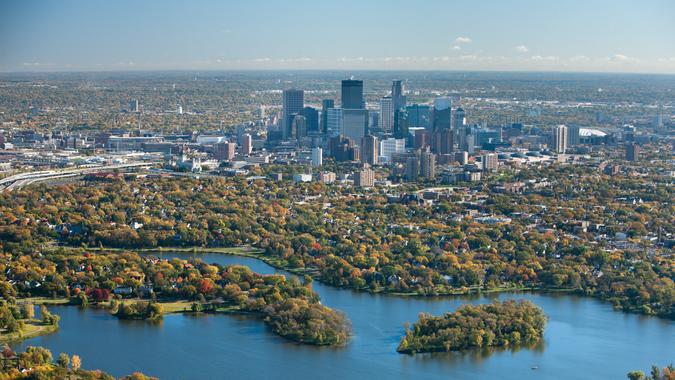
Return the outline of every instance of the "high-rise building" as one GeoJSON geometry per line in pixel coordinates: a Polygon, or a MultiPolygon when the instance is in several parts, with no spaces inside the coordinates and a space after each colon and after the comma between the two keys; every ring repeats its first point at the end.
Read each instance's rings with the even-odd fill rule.
{"type": "Polygon", "coordinates": [[[388,96],[380,99],[380,126],[383,132],[392,132],[394,125],[394,111],[395,107],[393,98],[388,96]]]}
{"type": "Polygon", "coordinates": [[[414,139],[414,143],[413,145],[415,149],[422,149],[430,145],[429,133],[427,130],[421,129],[417,129],[416,131],[415,129],[414,139]]]}
{"type": "Polygon", "coordinates": [[[311,163],[313,167],[318,167],[322,166],[323,149],[319,147],[316,147],[312,149],[311,156],[311,163]]]}
{"type": "Polygon", "coordinates": [[[451,100],[448,96],[434,99],[432,130],[437,131],[447,130],[451,129],[451,100]]]}
{"type": "Polygon", "coordinates": [[[429,106],[425,105],[414,104],[409,106],[405,107],[409,127],[421,127],[427,129],[429,129],[431,125],[431,110],[429,106]]]}
{"type": "Polygon", "coordinates": [[[568,136],[567,137],[567,142],[568,146],[572,146],[579,145],[580,143],[580,127],[577,125],[571,125],[570,127],[569,125],[567,132],[568,136]]]}
{"type": "Polygon", "coordinates": [[[626,160],[631,161],[638,161],[639,159],[640,152],[640,148],[638,144],[634,143],[629,143],[625,145],[626,150],[625,155],[626,160]]]}
{"type": "Polygon", "coordinates": [[[363,94],[363,81],[359,80],[343,80],[341,83],[341,107],[344,109],[364,109],[365,107],[364,99],[363,94]]]}
{"type": "Polygon", "coordinates": [[[340,108],[328,108],[326,114],[326,132],[329,137],[339,136],[343,134],[343,110],[340,108]]]}
{"type": "Polygon", "coordinates": [[[378,149],[379,151],[378,141],[377,137],[371,135],[367,135],[362,138],[361,143],[361,162],[371,165],[374,165],[378,163],[378,149]]]}
{"type": "Polygon", "coordinates": [[[428,152],[423,152],[420,157],[420,173],[422,177],[426,180],[430,181],[435,179],[436,173],[436,155],[432,153],[428,152]]]}
{"type": "Polygon", "coordinates": [[[304,107],[304,91],[296,89],[288,89],[283,91],[282,98],[283,105],[281,127],[283,140],[291,138],[291,130],[293,119],[296,115],[300,113],[304,107]]]}
{"type": "Polygon", "coordinates": [[[455,152],[454,155],[454,160],[460,164],[461,165],[466,165],[468,162],[468,152],[464,151],[459,151],[461,152],[455,152]]]}
{"type": "Polygon", "coordinates": [[[139,103],[138,99],[131,99],[131,101],[129,103],[129,112],[139,112],[139,103]]]}
{"type": "Polygon", "coordinates": [[[322,102],[321,121],[321,125],[320,127],[322,132],[325,134],[327,133],[327,125],[328,109],[330,109],[334,108],[334,100],[332,99],[323,99],[322,102]]]}
{"type": "Polygon", "coordinates": [[[406,106],[406,97],[404,94],[404,88],[403,84],[401,80],[394,80],[392,85],[391,96],[393,100],[393,110],[400,110],[406,106]]]}
{"type": "Polygon", "coordinates": [[[439,154],[449,154],[453,152],[454,146],[453,131],[449,129],[444,130],[433,132],[432,139],[432,151],[439,154]]]}
{"type": "Polygon", "coordinates": [[[491,154],[486,154],[481,156],[482,167],[483,171],[496,171],[498,168],[498,155],[493,153],[489,153],[491,154]]]}
{"type": "Polygon", "coordinates": [[[567,148],[568,143],[567,139],[568,135],[568,128],[564,125],[559,125],[553,128],[553,133],[552,137],[553,147],[555,152],[560,154],[564,154],[567,148]]]}
{"type": "Polygon", "coordinates": [[[416,155],[408,158],[406,162],[406,172],[405,177],[406,181],[411,182],[416,182],[418,179],[420,171],[420,160],[419,156],[416,155]]]}
{"type": "Polygon", "coordinates": [[[307,120],[303,115],[298,114],[293,117],[291,127],[290,134],[290,138],[299,140],[303,137],[307,136],[307,120]]]}
{"type": "Polygon", "coordinates": [[[223,142],[214,144],[214,155],[217,160],[224,160],[231,161],[235,156],[235,152],[236,144],[232,142],[223,142]]]}
{"type": "Polygon", "coordinates": [[[312,107],[304,107],[300,113],[306,120],[307,132],[319,132],[319,111],[312,107]]]}
{"type": "Polygon", "coordinates": [[[367,164],[355,175],[354,182],[355,186],[362,187],[373,187],[375,177],[374,172],[367,164]]]}
{"type": "Polygon", "coordinates": [[[405,139],[388,138],[380,141],[380,156],[385,156],[389,160],[396,154],[401,154],[405,152],[405,139]]]}
{"type": "Polygon", "coordinates": [[[465,126],[465,119],[466,117],[465,112],[462,107],[458,107],[455,111],[454,116],[454,125],[453,125],[456,130],[459,130],[465,126]]]}
{"type": "Polygon", "coordinates": [[[364,109],[342,109],[342,134],[351,139],[357,142],[361,141],[361,138],[366,134],[368,123],[368,111],[364,109]]]}
{"type": "Polygon", "coordinates": [[[249,134],[244,134],[242,137],[242,154],[245,155],[250,155],[252,152],[252,136],[249,134]]]}

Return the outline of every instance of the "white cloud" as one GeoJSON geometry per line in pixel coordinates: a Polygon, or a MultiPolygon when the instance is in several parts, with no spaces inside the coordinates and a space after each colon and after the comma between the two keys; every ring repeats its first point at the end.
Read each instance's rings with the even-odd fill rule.
{"type": "Polygon", "coordinates": [[[640,60],[636,58],[632,57],[622,54],[615,54],[612,56],[607,58],[608,61],[614,63],[638,63],[640,60]]]}
{"type": "Polygon", "coordinates": [[[461,50],[461,46],[457,45],[455,45],[451,48],[454,50],[461,50]]]}
{"type": "Polygon", "coordinates": [[[534,61],[557,61],[559,58],[555,56],[546,56],[536,55],[531,57],[531,59],[534,61]]]}
{"type": "Polygon", "coordinates": [[[468,37],[466,37],[460,36],[455,39],[455,44],[468,44],[472,42],[472,39],[468,37]]]}
{"type": "Polygon", "coordinates": [[[524,45],[519,45],[515,47],[515,50],[519,52],[524,53],[528,52],[530,50],[524,45]]]}
{"type": "Polygon", "coordinates": [[[263,57],[265,58],[257,58],[252,61],[254,62],[268,62],[272,60],[268,57],[263,57]]]}

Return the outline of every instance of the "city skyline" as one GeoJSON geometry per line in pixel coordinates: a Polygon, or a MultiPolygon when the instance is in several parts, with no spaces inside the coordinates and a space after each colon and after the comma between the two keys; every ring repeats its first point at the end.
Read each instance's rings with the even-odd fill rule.
{"type": "Polygon", "coordinates": [[[233,4],[205,0],[187,5],[181,1],[113,2],[72,0],[53,2],[8,0],[0,6],[0,72],[40,71],[210,70],[273,69],[545,71],[598,72],[675,73],[675,26],[670,20],[675,13],[675,3],[657,0],[638,3],[627,1],[597,2],[590,4],[574,0],[560,5],[524,0],[506,3],[489,1],[479,4],[463,1],[449,3],[433,0],[413,3],[394,1],[389,3],[345,1],[338,7],[301,0],[278,4],[262,1],[233,4]]]}

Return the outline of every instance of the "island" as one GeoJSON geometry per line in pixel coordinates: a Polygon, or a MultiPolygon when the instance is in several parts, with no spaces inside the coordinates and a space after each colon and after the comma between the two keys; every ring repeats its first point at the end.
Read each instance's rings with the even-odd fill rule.
{"type": "Polygon", "coordinates": [[[425,352],[454,351],[475,348],[516,346],[527,343],[534,343],[542,339],[543,334],[547,319],[542,309],[527,300],[510,300],[480,305],[463,305],[455,311],[438,317],[425,314],[421,314],[418,320],[410,330],[406,325],[406,332],[397,349],[397,352],[411,354],[425,352]]]}
{"type": "MultiPolygon", "coordinates": [[[[248,267],[236,265],[227,266],[208,264],[197,258],[186,260],[174,258],[170,260],[131,252],[99,253],[59,248],[21,257],[16,262],[26,266],[21,270],[44,272],[39,288],[24,284],[12,287],[8,281],[0,280],[0,289],[22,301],[48,296],[82,308],[91,307],[108,309],[116,318],[157,322],[168,312],[213,313],[243,313],[261,318],[276,334],[303,344],[326,345],[344,345],[349,339],[352,327],[344,314],[320,304],[320,298],[312,289],[312,279],[308,275],[302,280],[295,276],[288,278],[282,275],[262,275],[251,271],[248,267]]],[[[26,324],[13,321],[14,315],[19,316],[24,308],[3,301],[0,305],[0,329],[18,331],[26,324]]],[[[50,313],[43,304],[41,313],[44,325],[56,325],[59,317],[50,313]]]]}

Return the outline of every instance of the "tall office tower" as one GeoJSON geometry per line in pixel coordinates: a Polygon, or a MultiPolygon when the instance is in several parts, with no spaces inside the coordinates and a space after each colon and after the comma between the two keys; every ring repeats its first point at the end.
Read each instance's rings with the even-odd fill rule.
{"type": "Polygon", "coordinates": [[[368,111],[364,109],[342,109],[342,134],[357,142],[366,134],[368,123],[368,111]]]}
{"type": "Polygon", "coordinates": [[[454,148],[453,130],[443,130],[434,132],[432,136],[432,149],[435,153],[442,154],[449,154],[453,152],[454,148]]]}
{"type": "Polygon", "coordinates": [[[434,180],[436,175],[436,155],[432,153],[428,152],[423,152],[420,157],[420,173],[425,180],[434,180]]]}
{"type": "Polygon", "coordinates": [[[623,125],[623,140],[626,142],[631,142],[635,140],[636,129],[635,126],[626,124],[628,125],[623,125]]]}
{"type": "Polygon", "coordinates": [[[282,98],[283,107],[282,114],[282,138],[285,140],[291,137],[291,127],[294,116],[300,113],[304,106],[304,90],[288,89],[283,91],[282,98]]]}
{"type": "Polygon", "coordinates": [[[572,125],[568,127],[567,136],[567,140],[568,146],[572,146],[579,145],[580,143],[580,127],[577,125],[572,125]]]}
{"type": "Polygon", "coordinates": [[[300,113],[306,120],[307,132],[319,132],[319,114],[318,110],[312,107],[304,107],[300,113]]]}
{"type": "Polygon", "coordinates": [[[369,119],[368,124],[369,130],[373,130],[371,129],[376,128],[380,125],[380,112],[376,111],[374,112],[369,110],[368,115],[369,119]]]}
{"type": "Polygon", "coordinates": [[[357,174],[354,179],[355,186],[362,187],[374,187],[374,171],[366,164],[357,174]]]}
{"type": "Polygon", "coordinates": [[[498,155],[493,153],[492,153],[481,156],[482,166],[483,171],[496,171],[498,168],[498,155]]]}
{"type": "Polygon", "coordinates": [[[225,160],[229,161],[233,159],[235,155],[236,144],[231,142],[223,142],[221,143],[214,144],[214,155],[216,159],[221,161],[225,160]]]}
{"type": "Polygon", "coordinates": [[[448,97],[434,99],[432,131],[438,131],[447,130],[451,129],[451,99],[448,97]]]}
{"type": "Polygon", "coordinates": [[[139,103],[138,99],[131,99],[131,101],[129,103],[129,112],[139,112],[139,103]]]}
{"type": "Polygon", "coordinates": [[[416,130],[415,131],[414,140],[414,144],[413,145],[415,149],[422,149],[428,146],[429,146],[429,132],[423,129],[418,129],[416,130]]]}
{"type": "Polygon", "coordinates": [[[467,151],[470,155],[471,154],[475,153],[476,139],[476,135],[473,130],[472,128],[466,127],[467,133],[465,136],[465,142],[466,146],[463,150],[467,151]]]}
{"type": "Polygon", "coordinates": [[[394,99],[388,96],[381,98],[380,103],[380,126],[383,132],[392,132],[394,125],[394,99]]]}
{"type": "Polygon", "coordinates": [[[311,163],[313,167],[318,167],[322,166],[322,162],[323,152],[322,148],[318,147],[316,147],[312,149],[311,156],[311,163]]]}
{"type": "Polygon", "coordinates": [[[416,156],[409,157],[406,162],[406,171],[405,178],[407,182],[416,182],[419,176],[420,168],[420,160],[419,156],[415,155],[416,156]]]}
{"type": "Polygon", "coordinates": [[[320,125],[321,130],[324,134],[328,133],[327,130],[327,125],[328,109],[330,109],[334,108],[334,100],[332,99],[323,99],[325,100],[322,100],[321,123],[321,127],[320,125]]]}
{"type": "Polygon", "coordinates": [[[559,125],[553,128],[552,141],[555,152],[560,154],[564,154],[567,148],[567,142],[568,144],[567,137],[567,127],[564,125],[559,125]]]}
{"type": "Polygon", "coordinates": [[[394,110],[400,110],[406,106],[406,97],[404,94],[404,89],[403,84],[401,80],[394,80],[392,85],[391,96],[393,100],[393,106],[394,110]]]}
{"type": "Polygon", "coordinates": [[[343,110],[340,108],[328,108],[326,111],[326,134],[331,137],[339,136],[343,134],[343,110]]]}
{"type": "Polygon", "coordinates": [[[245,155],[250,155],[252,152],[252,136],[249,134],[244,134],[242,137],[242,154],[245,155]]]}
{"type": "Polygon", "coordinates": [[[364,99],[363,94],[363,81],[359,80],[343,80],[341,83],[341,108],[346,109],[364,109],[365,107],[364,99]]]}
{"type": "Polygon", "coordinates": [[[409,136],[409,123],[407,111],[403,110],[394,110],[394,121],[393,134],[395,138],[400,139],[407,139],[409,136]]]}
{"type": "Polygon", "coordinates": [[[289,138],[298,140],[303,137],[307,136],[307,119],[303,116],[298,114],[293,117],[292,121],[290,134],[289,138]]]}
{"type": "Polygon", "coordinates": [[[367,135],[362,138],[361,143],[361,162],[371,165],[374,165],[378,163],[379,150],[378,141],[377,137],[371,135],[367,135]]]}
{"type": "Polygon", "coordinates": [[[409,106],[405,107],[409,124],[409,127],[421,127],[426,129],[430,129],[431,125],[431,110],[429,106],[425,105],[414,104],[409,106]]]}
{"type": "Polygon", "coordinates": [[[396,154],[401,154],[405,152],[405,139],[388,138],[380,141],[380,150],[379,155],[387,158],[387,160],[391,160],[392,156],[396,154]]]}
{"type": "Polygon", "coordinates": [[[631,161],[638,161],[639,159],[640,152],[640,148],[638,144],[633,143],[629,143],[625,145],[626,150],[625,155],[626,160],[631,161]]]}
{"type": "Polygon", "coordinates": [[[458,107],[455,111],[454,116],[454,129],[459,130],[465,126],[465,116],[466,118],[465,112],[462,107],[458,107]]]}

